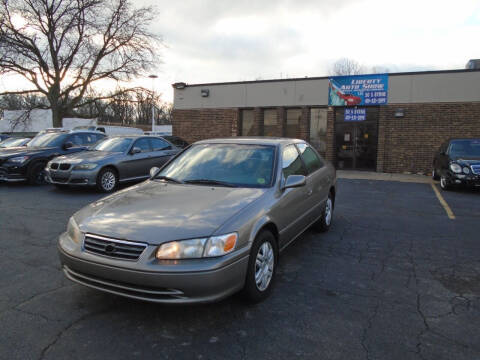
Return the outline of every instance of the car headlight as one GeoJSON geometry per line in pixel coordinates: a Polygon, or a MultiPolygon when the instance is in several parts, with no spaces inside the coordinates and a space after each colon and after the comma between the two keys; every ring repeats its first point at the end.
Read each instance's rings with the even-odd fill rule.
{"type": "Polygon", "coordinates": [[[95,163],[84,163],[86,164],[82,164],[74,166],[73,170],[91,170],[97,167],[99,165],[95,163]]]}
{"type": "Polygon", "coordinates": [[[21,164],[28,160],[31,157],[27,156],[22,156],[18,157],[11,158],[7,161],[9,162],[17,164],[21,164]]]}
{"type": "Polygon", "coordinates": [[[238,236],[237,233],[231,233],[225,235],[215,236],[208,238],[174,241],[162,244],[158,249],[156,253],[157,259],[189,259],[207,257],[216,257],[224,255],[234,250],[238,236]]]}
{"type": "Polygon", "coordinates": [[[81,242],[81,238],[82,234],[76,222],[72,216],[69,220],[67,227],[67,233],[68,235],[74,242],[79,243],[81,242]]]}
{"type": "Polygon", "coordinates": [[[450,169],[455,173],[461,173],[462,171],[462,167],[459,165],[455,163],[451,163],[453,164],[450,164],[450,169]]]}
{"type": "Polygon", "coordinates": [[[470,173],[470,169],[467,167],[463,167],[463,173],[465,174],[469,174],[470,173]]]}

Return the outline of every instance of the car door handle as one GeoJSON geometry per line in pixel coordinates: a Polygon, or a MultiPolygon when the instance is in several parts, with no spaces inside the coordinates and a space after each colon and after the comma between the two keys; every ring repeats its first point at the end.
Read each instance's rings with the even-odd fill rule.
{"type": "Polygon", "coordinates": [[[308,196],[312,195],[313,191],[312,189],[308,189],[307,194],[308,196]]]}

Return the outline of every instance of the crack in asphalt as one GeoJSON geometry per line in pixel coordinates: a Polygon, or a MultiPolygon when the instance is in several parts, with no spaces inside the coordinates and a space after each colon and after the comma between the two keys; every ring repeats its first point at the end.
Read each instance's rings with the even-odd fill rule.
{"type": "Polygon", "coordinates": [[[372,313],[368,318],[367,321],[367,326],[365,327],[364,328],[360,339],[361,341],[362,348],[364,349],[366,356],[366,360],[370,360],[370,351],[367,342],[368,333],[371,329],[373,325],[373,322],[376,317],[378,313],[381,303],[380,301],[377,301],[372,313]]]}
{"type": "Polygon", "coordinates": [[[87,319],[104,313],[108,313],[111,309],[107,307],[106,309],[102,309],[95,312],[90,313],[83,315],[74,321],[69,324],[61,330],[47,346],[43,348],[38,359],[39,360],[43,360],[45,357],[48,351],[50,351],[56,344],[65,333],[66,333],[76,325],[81,322],[87,319]]]}

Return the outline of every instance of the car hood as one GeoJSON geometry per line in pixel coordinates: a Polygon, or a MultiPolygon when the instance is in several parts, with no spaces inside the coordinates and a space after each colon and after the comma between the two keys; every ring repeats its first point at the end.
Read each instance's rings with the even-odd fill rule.
{"type": "Polygon", "coordinates": [[[457,163],[463,165],[471,166],[472,165],[480,165],[480,157],[469,157],[467,158],[463,157],[465,158],[456,158],[452,160],[457,163]]]}
{"type": "Polygon", "coordinates": [[[47,151],[55,149],[54,147],[16,147],[14,148],[9,148],[1,149],[0,152],[0,158],[9,158],[19,156],[24,156],[28,155],[31,156],[47,151]]]}
{"type": "Polygon", "coordinates": [[[76,153],[62,156],[55,158],[56,161],[69,162],[80,163],[84,161],[89,162],[98,162],[115,156],[121,154],[121,153],[108,152],[104,151],[84,151],[76,153]]]}
{"type": "Polygon", "coordinates": [[[77,213],[75,217],[81,231],[114,238],[145,242],[156,245],[167,241],[200,237],[208,237],[226,221],[265,193],[267,189],[217,187],[194,185],[185,185],[152,181],[148,181],[121,191],[91,204],[77,213]]]}

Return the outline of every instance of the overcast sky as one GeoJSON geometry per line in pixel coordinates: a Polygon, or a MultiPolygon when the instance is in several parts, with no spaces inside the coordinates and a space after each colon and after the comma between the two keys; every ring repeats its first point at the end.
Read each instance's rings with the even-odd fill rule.
{"type": "MultiPolygon", "coordinates": [[[[366,67],[385,66],[392,72],[400,71],[463,68],[470,58],[480,58],[480,0],[395,0],[261,0],[251,1],[229,0],[134,0],[135,5],[155,5],[159,14],[152,29],[162,36],[166,46],[162,51],[163,63],[155,73],[160,77],[154,81],[155,90],[164,93],[164,100],[171,101],[173,93],[170,85],[174,82],[198,83],[328,75],[334,60],[345,57],[354,59],[366,67]]],[[[151,88],[152,84],[150,79],[139,79],[138,84],[151,88]]]]}
{"type": "Polygon", "coordinates": [[[334,61],[343,57],[354,59],[366,67],[385,66],[392,72],[400,71],[463,68],[470,58],[480,58],[480,1],[460,0],[453,1],[433,0],[273,0],[242,1],[228,0],[184,0],[180,1],[160,0],[144,0],[143,4],[157,5],[159,16],[153,30],[162,35],[167,46],[163,51],[163,63],[158,72],[159,77],[155,82],[156,89],[163,92],[166,100],[170,100],[172,96],[171,83],[178,81],[193,83],[252,80],[286,77],[321,76],[328,75],[334,61]]]}

